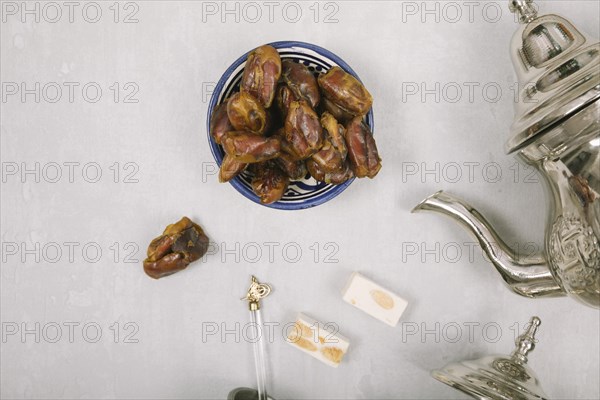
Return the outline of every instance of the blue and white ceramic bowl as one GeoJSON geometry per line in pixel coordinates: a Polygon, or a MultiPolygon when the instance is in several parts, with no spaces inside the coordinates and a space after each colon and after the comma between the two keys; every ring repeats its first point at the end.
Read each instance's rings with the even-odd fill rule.
{"type": "MultiPolygon", "coordinates": [[[[291,182],[284,196],[277,202],[265,206],[278,209],[289,210],[297,210],[313,207],[327,202],[340,194],[352,183],[353,179],[348,181],[341,185],[332,185],[317,181],[310,176],[302,180],[291,182]]],[[[279,51],[281,59],[290,59],[304,64],[317,73],[325,72],[334,66],[338,66],[359,79],[359,77],[346,62],[328,50],[312,44],[292,41],[282,41],[269,44],[279,51]]],[[[220,104],[232,94],[238,91],[248,53],[239,58],[227,69],[218,82],[210,100],[207,117],[207,129],[209,143],[213,156],[220,167],[224,154],[223,149],[215,143],[210,134],[210,117],[214,108],[220,104]]],[[[245,172],[230,181],[231,185],[244,196],[254,202],[262,205],[258,197],[251,189],[251,173],[245,172]]],[[[372,132],[374,127],[372,110],[366,115],[366,121],[372,132]]]]}

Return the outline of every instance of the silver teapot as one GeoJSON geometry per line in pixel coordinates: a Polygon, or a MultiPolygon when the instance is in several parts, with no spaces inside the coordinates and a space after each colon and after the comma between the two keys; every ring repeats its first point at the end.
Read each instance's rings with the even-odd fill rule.
{"type": "Polygon", "coordinates": [[[507,246],[481,214],[467,203],[447,193],[439,192],[426,199],[412,211],[428,210],[446,214],[464,225],[476,238],[504,280],[514,292],[527,297],[558,296],[569,295],[589,306],[600,308],[600,43],[576,29],[568,20],[556,15],[538,16],[531,0],[511,0],[510,9],[518,15],[521,24],[511,42],[511,56],[520,84],[520,101],[516,106],[516,115],[511,130],[512,136],[507,145],[507,153],[515,152],[527,163],[534,166],[545,181],[550,204],[550,212],[545,234],[545,254],[534,257],[521,257],[507,246]]]}

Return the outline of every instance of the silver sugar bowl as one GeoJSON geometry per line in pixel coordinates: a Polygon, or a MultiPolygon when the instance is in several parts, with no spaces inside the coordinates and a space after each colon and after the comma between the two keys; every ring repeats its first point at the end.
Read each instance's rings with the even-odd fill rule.
{"type": "Polygon", "coordinates": [[[568,20],[553,14],[538,16],[531,0],[511,0],[510,9],[518,15],[521,25],[513,37],[510,49],[515,71],[520,83],[520,100],[516,106],[515,119],[511,129],[512,136],[507,144],[507,153],[515,152],[526,162],[534,166],[544,181],[550,203],[548,222],[546,226],[544,254],[536,257],[521,257],[505,244],[481,214],[467,203],[447,193],[438,192],[425,200],[412,211],[430,210],[446,214],[462,224],[474,235],[504,280],[514,292],[527,297],[556,296],[568,295],[589,306],[600,309],[600,43],[581,32],[568,20]]]}

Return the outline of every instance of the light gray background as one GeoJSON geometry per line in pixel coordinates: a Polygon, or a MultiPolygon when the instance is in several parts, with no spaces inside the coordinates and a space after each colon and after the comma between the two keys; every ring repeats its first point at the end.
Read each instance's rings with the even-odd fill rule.
{"type": "MultiPolygon", "coordinates": [[[[465,398],[429,376],[429,371],[450,361],[512,351],[516,322],[521,328],[533,314],[542,317],[538,346],[529,360],[550,398],[599,398],[599,312],[568,299],[530,300],[513,295],[478,250],[469,257],[470,236],[443,216],[409,213],[422,198],[442,188],[472,201],[511,243],[542,245],[546,207],[542,187],[503,150],[513,115],[514,77],[507,46],[516,26],[504,0],[484,10],[485,2],[459,3],[460,17],[443,2],[426,2],[438,14],[424,15],[421,2],[361,1],[326,3],[298,2],[302,15],[297,23],[292,8],[284,19],[285,2],[276,3],[272,23],[263,2],[261,20],[252,24],[253,10],[221,17],[221,3],[138,1],[137,23],[114,23],[113,2],[99,2],[103,15],[98,23],[85,22],[80,2],[70,23],[66,14],[57,23],[5,14],[1,29],[1,81],[27,85],[79,82],[72,104],[65,89],[58,103],[11,95],[2,101],[1,146],[4,173],[13,166],[40,167],[39,184],[34,175],[7,175],[2,184],[2,299],[1,394],[3,398],[224,398],[232,387],[254,385],[251,345],[231,334],[203,337],[203,330],[217,326],[232,330],[248,321],[246,306],[240,301],[252,274],[273,285],[275,291],[264,303],[265,320],[279,323],[269,349],[273,396],[298,399],[465,398]],[[218,184],[206,138],[205,121],[210,88],[234,59],[257,45],[276,40],[299,40],[318,44],[338,54],[357,71],[373,95],[377,139],[384,167],[375,180],[358,180],[337,199],[316,208],[299,212],[283,212],[254,205],[226,184],[218,184]],[[141,264],[148,242],[184,214],[201,224],[220,250],[168,279],[155,281],[144,275],[141,264]],[[331,369],[284,343],[281,325],[293,321],[298,311],[339,326],[340,332],[352,340],[350,351],[339,369],[331,369]],[[404,296],[410,303],[397,329],[388,327],[342,302],[339,292],[354,269],[404,296]],[[465,90],[457,102],[446,101],[455,91],[435,102],[435,95],[403,97],[403,82],[431,87],[460,86],[465,90]],[[82,98],[81,87],[94,81],[104,90],[98,102],[91,103],[82,98]],[[72,183],[64,165],[60,182],[52,183],[53,165],[79,161],[72,183]],[[128,81],[138,86],[137,103],[123,103],[128,81]],[[34,329],[39,323],[39,344],[34,334],[7,335],[13,327],[34,329]],[[97,162],[103,175],[95,184],[93,168],[82,177],[82,165],[97,162]],[[116,104],[109,87],[119,81],[121,98],[116,104]],[[334,23],[323,23],[324,16],[337,9],[334,23]],[[134,171],[137,183],[125,183],[125,173],[134,171]],[[72,260],[64,242],[77,242],[72,260]],[[39,245],[39,260],[24,251],[39,245]],[[121,173],[115,184],[112,166],[117,161],[121,173]],[[138,343],[126,343],[125,334],[139,328],[132,338],[138,343]],[[470,100],[467,82],[479,84],[470,100]],[[440,172],[422,175],[423,168],[433,169],[438,162],[440,172]],[[62,327],[62,336],[53,344],[56,324],[62,327]],[[202,14],[214,4],[220,9],[216,15],[202,14]],[[94,262],[93,245],[102,248],[102,255],[94,262]],[[71,344],[66,323],[76,324],[71,344]],[[102,328],[102,336],[93,344],[95,326],[102,328]],[[476,163],[472,180],[466,163],[476,163]],[[416,165],[420,171],[415,175],[405,175],[416,165]],[[114,337],[115,322],[119,322],[119,338],[114,337]],[[126,249],[138,262],[128,262],[126,249]],[[497,166],[503,175],[495,182],[497,166]]],[[[594,1],[539,1],[542,10],[567,16],[582,30],[598,37],[599,2],[594,1]]],[[[120,2],[120,20],[135,9],[120,2]]]]}

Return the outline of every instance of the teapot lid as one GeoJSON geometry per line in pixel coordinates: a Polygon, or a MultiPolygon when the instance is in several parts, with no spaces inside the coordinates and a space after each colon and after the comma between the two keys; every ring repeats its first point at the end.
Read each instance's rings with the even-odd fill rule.
{"type": "Polygon", "coordinates": [[[527,364],[527,355],[535,346],[535,333],[541,322],[538,317],[532,317],[526,332],[517,338],[516,343],[517,347],[510,356],[495,355],[484,357],[480,359],[449,364],[439,370],[435,370],[431,373],[434,378],[477,399],[512,400],[522,400],[547,399],[535,374],[527,364]]]}
{"type": "Polygon", "coordinates": [[[511,137],[506,146],[509,153],[523,148],[551,128],[600,98],[600,43],[579,31],[568,20],[556,15],[538,16],[532,0],[510,0],[510,10],[517,15],[522,25],[513,36],[510,48],[513,63],[519,82],[519,98],[516,104],[515,118],[511,128],[511,137]]]}

